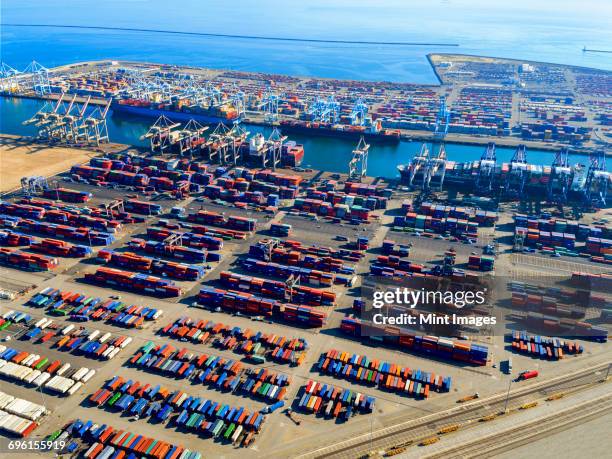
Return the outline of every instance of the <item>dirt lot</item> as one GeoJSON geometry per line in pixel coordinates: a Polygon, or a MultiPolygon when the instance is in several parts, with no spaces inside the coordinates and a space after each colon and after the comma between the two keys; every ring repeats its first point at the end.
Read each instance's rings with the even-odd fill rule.
{"type": "Polygon", "coordinates": [[[77,148],[61,147],[50,147],[24,140],[18,137],[5,135],[0,135],[0,192],[10,191],[20,186],[20,178],[30,175],[45,176],[52,176],[68,169],[73,165],[85,161],[98,154],[94,151],[77,148]]]}

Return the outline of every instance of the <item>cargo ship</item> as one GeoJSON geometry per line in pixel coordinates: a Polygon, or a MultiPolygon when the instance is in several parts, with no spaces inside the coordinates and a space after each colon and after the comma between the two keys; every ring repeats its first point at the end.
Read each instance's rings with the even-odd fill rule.
{"type": "MultiPolygon", "coordinates": [[[[549,187],[549,182],[553,179],[553,189],[563,187],[565,181],[569,186],[567,191],[570,197],[576,197],[583,194],[587,185],[588,168],[582,164],[576,164],[570,167],[556,169],[554,174],[552,166],[529,164],[504,163],[500,164],[485,160],[463,162],[446,161],[443,179],[444,186],[457,187],[467,189],[482,189],[479,183],[483,176],[489,177],[486,181],[491,183],[493,187],[499,187],[506,179],[510,175],[517,173],[520,169],[525,176],[524,192],[546,193],[549,187]],[[559,179],[564,175],[568,178],[565,180],[559,179]]],[[[427,173],[425,165],[421,162],[415,161],[409,164],[397,166],[402,182],[409,183],[412,175],[414,174],[413,183],[418,183],[420,178],[427,173]]],[[[591,187],[601,186],[602,181],[612,185],[612,174],[607,171],[596,171],[591,187]]]]}
{"type": "Polygon", "coordinates": [[[206,107],[199,105],[189,105],[185,102],[180,100],[169,103],[153,102],[145,100],[128,98],[124,99],[113,100],[111,107],[114,113],[122,113],[153,118],[158,118],[163,115],[174,121],[181,122],[187,122],[192,119],[205,124],[230,123],[239,119],[238,113],[229,102],[223,105],[206,107]]]}
{"type": "Polygon", "coordinates": [[[335,124],[301,120],[283,120],[279,122],[282,133],[295,133],[320,136],[348,138],[357,140],[362,136],[368,141],[391,143],[398,143],[400,140],[400,130],[381,129],[380,122],[375,122],[371,127],[340,124],[335,124]]]}

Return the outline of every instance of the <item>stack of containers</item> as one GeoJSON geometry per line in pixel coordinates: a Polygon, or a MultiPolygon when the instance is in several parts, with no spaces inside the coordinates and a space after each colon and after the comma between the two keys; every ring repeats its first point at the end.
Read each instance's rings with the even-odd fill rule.
{"type": "Polygon", "coordinates": [[[410,252],[410,247],[407,245],[398,244],[397,247],[395,241],[389,240],[384,240],[382,246],[382,250],[383,254],[388,255],[395,255],[401,257],[408,257],[410,252]]]}
{"type": "Polygon", "coordinates": [[[134,199],[129,199],[124,201],[124,205],[125,209],[130,211],[136,213],[144,215],[159,215],[164,211],[161,205],[153,203],[146,201],[142,201],[134,199]]]}
{"type": "Polygon", "coordinates": [[[353,407],[363,413],[370,413],[374,410],[375,398],[347,389],[343,389],[311,380],[309,380],[303,389],[302,395],[298,403],[298,407],[303,411],[317,414],[321,413],[328,418],[332,417],[337,418],[343,408],[346,408],[345,416],[349,416],[352,411],[353,407]]]}
{"type": "Polygon", "coordinates": [[[148,258],[129,252],[118,252],[106,250],[100,250],[97,257],[100,261],[109,262],[118,266],[145,272],[149,272],[178,279],[191,281],[200,279],[204,276],[205,270],[201,266],[170,262],[165,260],[148,258]]]}
{"type": "Polygon", "coordinates": [[[313,288],[302,286],[297,286],[289,289],[284,282],[265,279],[235,274],[231,272],[224,271],[220,273],[220,281],[231,290],[239,290],[257,293],[280,300],[288,300],[300,304],[308,304],[317,306],[324,305],[334,305],[336,297],[335,293],[313,288]]]}
{"type": "Polygon", "coordinates": [[[27,271],[48,271],[57,267],[59,263],[58,259],[29,253],[5,248],[0,248],[0,264],[27,271]]]}
{"type": "Polygon", "coordinates": [[[88,201],[93,197],[92,193],[64,188],[58,188],[54,189],[48,189],[43,192],[43,196],[49,198],[54,199],[58,199],[65,202],[78,203],[84,203],[88,201]]]}
{"type": "Polygon", "coordinates": [[[244,313],[257,315],[272,316],[275,309],[279,309],[278,301],[265,299],[251,294],[241,293],[208,287],[203,287],[200,291],[197,298],[198,303],[205,306],[215,308],[220,308],[231,311],[237,311],[244,313]]]}
{"type": "Polygon", "coordinates": [[[478,365],[487,365],[488,351],[486,347],[467,342],[460,342],[434,336],[426,336],[416,335],[409,331],[395,327],[386,327],[372,324],[347,315],[342,321],[340,328],[344,333],[357,338],[368,336],[381,343],[419,352],[432,354],[442,358],[462,361],[478,365]]]}
{"type": "Polygon", "coordinates": [[[563,358],[564,354],[581,354],[584,350],[582,346],[575,342],[574,343],[556,338],[550,338],[537,335],[530,335],[524,331],[512,331],[512,349],[517,352],[528,354],[534,357],[544,358],[550,360],[558,360],[563,358]]]}
{"type": "Polygon", "coordinates": [[[175,245],[170,245],[160,241],[145,241],[141,239],[133,239],[130,243],[130,247],[135,248],[142,248],[146,252],[152,254],[162,255],[187,261],[195,263],[205,263],[207,260],[207,253],[205,249],[200,249],[175,245]]]}
{"type": "Polygon", "coordinates": [[[112,234],[104,232],[96,231],[83,227],[78,228],[70,226],[38,221],[23,219],[18,223],[17,227],[23,230],[33,232],[50,235],[54,237],[65,238],[70,238],[79,241],[85,241],[89,245],[109,245],[116,239],[112,234]]]}
{"type": "Polygon", "coordinates": [[[30,246],[36,239],[32,236],[12,231],[0,231],[0,245],[4,245],[12,247],[23,246],[30,246]]]}
{"type": "Polygon", "coordinates": [[[182,295],[182,289],[178,287],[171,281],[152,276],[103,267],[97,269],[95,273],[85,273],[85,280],[91,282],[107,286],[118,287],[138,292],[141,292],[161,297],[176,297],[182,295]]]}
{"type": "Polygon", "coordinates": [[[223,247],[223,238],[191,233],[179,233],[162,228],[148,227],[147,230],[147,236],[158,241],[163,241],[173,235],[181,235],[183,244],[188,247],[195,248],[203,248],[214,251],[219,250],[223,247]]]}
{"type": "Polygon", "coordinates": [[[272,223],[270,229],[270,231],[273,236],[284,237],[288,237],[290,234],[292,229],[291,225],[285,224],[276,223],[272,223]]]}
{"type": "Polygon", "coordinates": [[[52,239],[44,239],[39,242],[32,243],[29,249],[51,255],[66,257],[84,257],[90,255],[92,251],[91,247],[80,245],[74,245],[63,241],[52,239]]]}
{"type": "Polygon", "coordinates": [[[321,355],[318,364],[318,368],[320,372],[355,381],[363,384],[374,385],[382,389],[393,390],[420,398],[428,398],[430,389],[439,391],[449,392],[451,385],[451,378],[438,375],[420,370],[378,360],[371,360],[367,356],[354,354],[336,350],[331,350],[321,355]]]}
{"type": "Polygon", "coordinates": [[[470,255],[468,259],[468,268],[473,270],[484,271],[491,271],[494,269],[494,265],[495,259],[491,256],[480,256],[470,255]]]}
{"type": "Polygon", "coordinates": [[[340,275],[335,273],[330,273],[308,268],[302,268],[295,266],[289,266],[276,263],[266,262],[250,258],[241,260],[241,267],[248,271],[265,275],[271,277],[277,277],[287,279],[292,275],[299,278],[300,282],[319,287],[331,287],[334,283],[345,285],[351,285],[353,280],[353,276],[340,275]]]}

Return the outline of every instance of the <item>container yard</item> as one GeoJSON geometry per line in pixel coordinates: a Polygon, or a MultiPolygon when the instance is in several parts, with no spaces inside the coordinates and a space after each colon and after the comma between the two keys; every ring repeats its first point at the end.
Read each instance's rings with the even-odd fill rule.
{"type": "Polygon", "coordinates": [[[597,133],[606,125],[606,72],[584,73],[577,68],[450,55],[429,56],[442,85],[342,81],[105,60],[48,70],[47,81],[31,86],[21,75],[7,91],[14,97],[38,97],[49,103],[24,122],[38,132],[36,139],[13,141],[52,159],[59,149],[76,153],[59,169],[15,167],[21,178],[5,190],[0,203],[0,380],[0,436],[61,441],[57,454],[106,459],[134,456],[195,459],[202,457],[376,457],[398,451],[417,454],[444,437],[557,399],[569,399],[602,379],[610,362],[612,228],[607,196],[611,178],[597,133]],[[408,321],[376,323],[370,315],[377,290],[405,287],[412,292],[471,293],[483,285],[492,290],[483,306],[393,301],[382,309],[408,321]],[[311,152],[292,135],[349,138],[354,145],[342,174],[306,167],[311,152]],[[369,176],[367,157],[409,138],[430,141],[398,167],[397,180],[369,176]],[[107,116],[145,119],[137,146],[110,143],[107,116]],[[481,160],[457,163],[446,156],[445,141],[482,144],[481,160]],[[409,321],[433,313],[465,320],[453,328],[441,323],[414,324],[409,321]],[[530,153],[537,147],[555,151],[552,164],[530,163],[530,153]],[[497,160],[496,146],[517,149],[509,162],[497,160]],[[581,165],[569,162],[569,153],[589,154],[581,165]],[[496,325],[480,326],[468,318],[500,319],[496,325]],[[248,126],[268,126],[265,134],[248,126]]]}

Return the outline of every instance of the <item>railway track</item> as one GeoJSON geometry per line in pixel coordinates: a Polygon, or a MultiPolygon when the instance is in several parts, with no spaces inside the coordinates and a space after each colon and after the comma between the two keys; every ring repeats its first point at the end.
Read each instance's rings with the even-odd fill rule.
{"type": "Polygon", "coordinates": [[[422,440],[436,435],[439,430],[454,425],[466,426],[473,423],[477,423],[492,415],[497,415],[505,409],[513,411],[530,402],[562,392],[566,393],[580,390],[602,380],[607,368],[612,362],[606,362],[593,367],[522,388],[511,391],[506,405],[506,393],[501,393],[494,396],[457,406],[448,410],[397,424],[371,432],[361,434],[340,442],[314,450],[305,452],[298,458],[351,458],[367,456],[371,453],[399,446],[406,446],[415,444],[422,440]]]}
{"type": "Polygon", "coordinates": [[[476,441],[451,447],[430,455],[424,454],[422,458],[433,459],[441,459],[451,457],[472,458],[491,457],[508,449],[515,445],[519,445],[557,431],[580,422],[584,422],[612,409],[612,395],[607,395],[584,403],[578,404],[562,411],[527,423],[520,424],[513,428],[503,431],[501,436],[499,432],[483,437],[476,441]]]}

